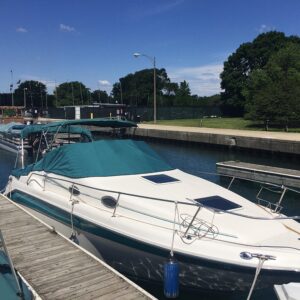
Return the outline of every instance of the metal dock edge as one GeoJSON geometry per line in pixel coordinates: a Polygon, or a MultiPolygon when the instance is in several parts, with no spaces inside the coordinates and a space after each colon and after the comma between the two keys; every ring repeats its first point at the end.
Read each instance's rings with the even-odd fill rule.
{"type": "Polygon", "coordinates": [[[99,259],[57,232],[53,232],[52,228],[0,193],[0,227],[4,236],[7,247],[15,268],[30,286],[38,295],[41,299],[73,299],[71,300],[80,299],[86,300],[91,299],[157,299],[99,259]]]}

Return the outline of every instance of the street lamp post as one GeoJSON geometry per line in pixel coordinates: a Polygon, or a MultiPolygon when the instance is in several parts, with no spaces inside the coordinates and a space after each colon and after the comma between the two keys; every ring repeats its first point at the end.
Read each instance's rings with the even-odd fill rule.
{"type": "Polygon", "coordinates": [[[153,65],[153,119],[154,123],[156,123],[157,117],[157,112],[156,107],[157,109],[156,98],[156,61],[155,57],[152,57],[148,55],[139,53],[135,53],[132,55],[136,58],[143,56],[149,59],[153,65]]]}
{"type": "Polygon", "coordinates": [[[26,92],[27,88],[25,88],[23,89],[24,93],[24,107],[26,110],[26,92]]]}

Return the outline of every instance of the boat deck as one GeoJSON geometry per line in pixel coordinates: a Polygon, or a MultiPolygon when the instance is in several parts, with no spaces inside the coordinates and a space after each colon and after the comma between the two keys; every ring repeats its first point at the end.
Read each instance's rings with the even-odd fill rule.
{"type": "Polygon", "coordinates": [[[100,260],[58,233],[54,231],[48,226],[12,202],[6,197],[0,194],[0,226],[10,255],[16,269],[42,299],[73,299],[115,299],[119,298],[126,299],[156,299],[100,260]]]}

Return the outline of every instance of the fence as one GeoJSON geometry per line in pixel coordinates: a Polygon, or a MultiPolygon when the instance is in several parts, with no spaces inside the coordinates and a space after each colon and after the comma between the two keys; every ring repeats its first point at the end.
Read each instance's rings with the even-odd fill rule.
{"type": "MultiPolygon", "coordinates": [[[[80,107],[80,118],[91,118],[92,115],[94,118],[107,117],[121,115],[126,116],[127,119],[135,121],[149,121],[153,120],[153,108],[145,107],[137,107],[116,105],[114,106],[90,106],[80,107]]],[[[157,107],[157,120],[178,119],[190,119],[201,118],[204,116],[220,116],[220,111],[218,107],[200,107],[198,106],[194,107],[188,106],[190,107],[157,107]]],[[[75,107],[61,107],[57,108],[49,107],[48,111],[48,115],[50,118],[65,119],[75,119],[75,107]]]]}

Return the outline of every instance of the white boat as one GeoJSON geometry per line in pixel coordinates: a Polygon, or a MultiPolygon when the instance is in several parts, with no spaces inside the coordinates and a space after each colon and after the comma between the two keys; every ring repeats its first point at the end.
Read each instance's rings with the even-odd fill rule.
{"type": "Polygon", "coordinates": [[[50,224],[57,228],[61,228],[80,241],[87,241],[97,254],[113,267],[129,277],[161,284],[163,280],[163,265],[170,255],[178,260],[180,271],[180,284],[182,288],[221,291],[246,291],[255,283],[255,288],[263,288],[300,280],[300,224],[282,215],[277,208],[272,209],[251,202],[229,190],[208,181],[171,167],[143,142],[128,140],[102,140],[89,143],[65,145],[49,152],[38,162],[23,169],[14,170],[6,187],[5,194],[15,201],[45,216],[50,224]]]}
{"type": "Polygon", "coordinates": [[[291,283],[280,285],[275,285],[274,287],[278,300],[299,300],[300,298],[300,284],[299,282],[297,283],[291,283]]]}
{"type": "MultiPolygon", "coordinates": [[[[21,141],[20,132],[24,129],[26,125],[16,122],[10,122],[12,123],[5,124],[1,124],[0,127],[0,148],[8,151],[16,153],[21,152],[22,148],[21,141]]],[[[25,140],[25,145],[24,143],[23,147],[25,153],[27,149],[27,143],[25,140]]]]}

